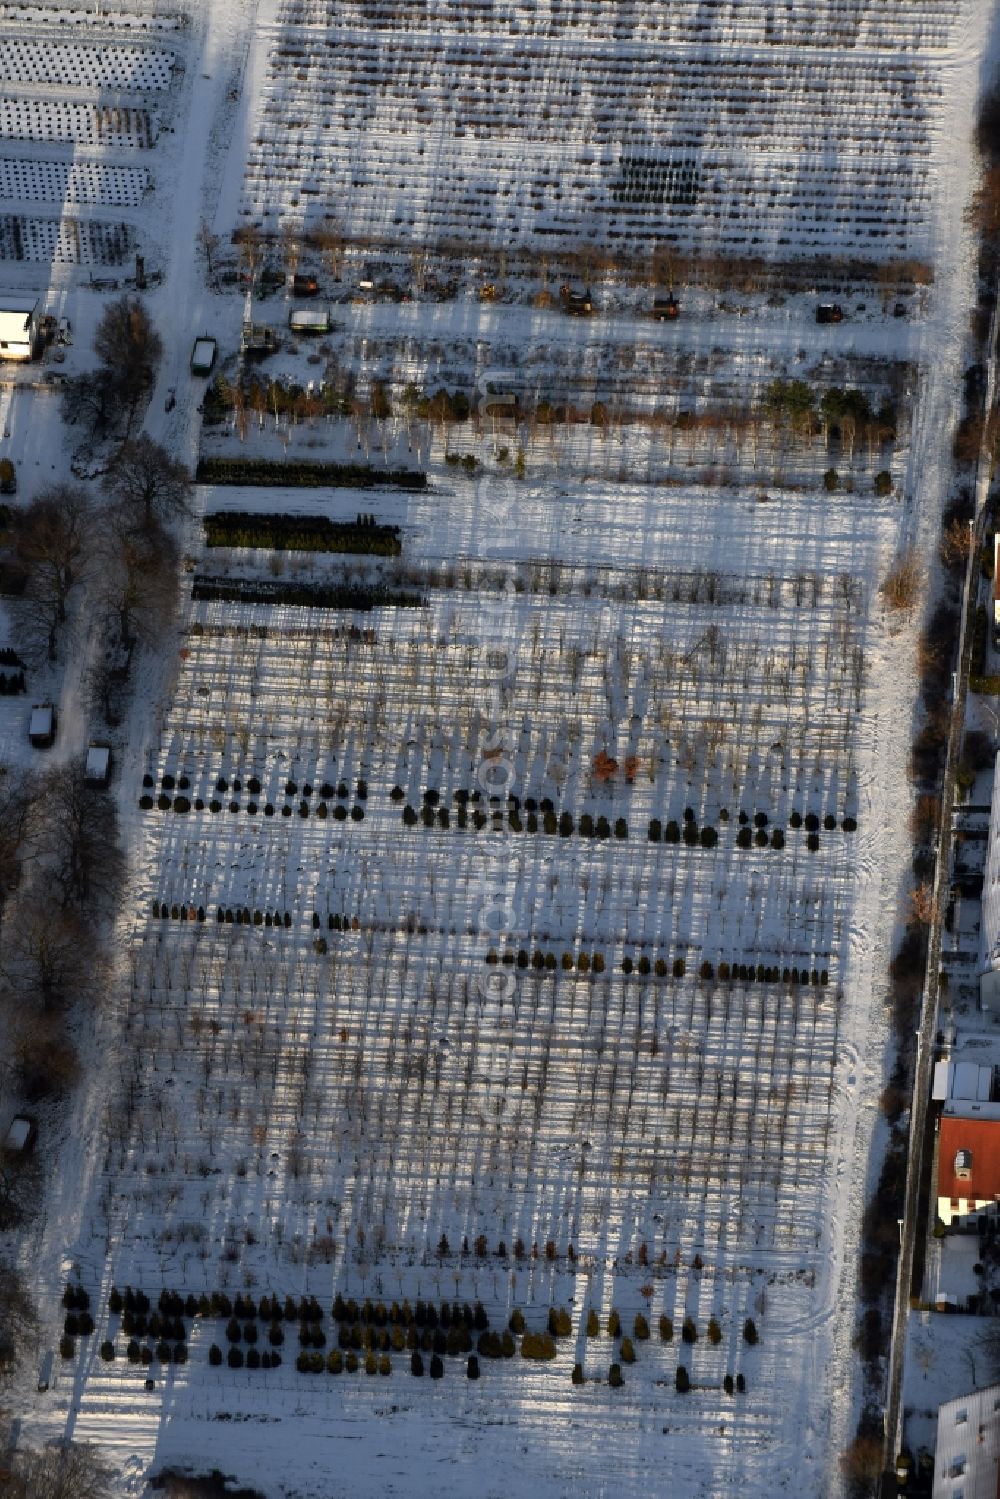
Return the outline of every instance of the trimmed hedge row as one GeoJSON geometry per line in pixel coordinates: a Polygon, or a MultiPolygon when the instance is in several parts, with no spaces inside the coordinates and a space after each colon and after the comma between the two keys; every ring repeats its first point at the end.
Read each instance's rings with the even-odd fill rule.
{"type": "Polygon", "coordinates": [[[402,551],[398,526],[380,524],[359,515],[356,522],[336,522],[325,516],[299,516],[228,511],[205,515],[203,522],[207,547],[251,547],[271,549],[398,556],[402,551]]]}
{"type": "Polygon", "coordinates": [[[379,487],[391,487],[409,490],[423,490],[427,484],[427,474],[422,471],[402,469],[378,469],[366,464],[299,461],[289,462],[243,457],[217,457],[201,457],[196,470],[196,482],[226,485],[301,487],[340,487],[364,489],[379,487]]]}
{"type": "Polygon", "coordinates": [[[239,602],[367,612],[379,607],[424,608],[427,600],[421,595],[401,591],[395,592],[383,587],[369,587],[297,583],[280,581],[197,577],[192,584],[192,600],[200,601],[239,602]]]}

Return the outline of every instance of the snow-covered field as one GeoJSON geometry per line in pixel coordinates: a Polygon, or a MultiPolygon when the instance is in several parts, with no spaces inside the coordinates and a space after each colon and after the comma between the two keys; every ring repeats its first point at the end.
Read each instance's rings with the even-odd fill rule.
{"type": "MultiPolygon", "coordinates": [[[[243,298],[208,287],[195,246],[200,219],[227,234],[239,209],[302,221],[320,204],[360,236],[496,239],[516,220],[609,245],[613,180],[632,158],[700,153],[697,202],[615,207],[617,231],[786,257],[791,251],[925,257],[937,275],[896,320],[869,285],[841,328],[816,330],[807,297],[739,316],[698,298],[675,329],[623,314],[583,324],[512,302],[341,306],[325,359],[360,382],[465,384],[500,365],[533,400],[626,399],[640,412],[731,412],[732,424],[686,436],[667,426],[460,431],[454,444],[483,465],[474,479],[445,464],[442,432],[397,419],[380,430],[348,420],[206,435],[204,450],[356,458],[427,466],[425,492],[199,489],[198,511],[289,508],[400,525],[399,560],[206,549],[196,520],[185,539],[186,579],[400,586],[423,603],[358,612],[193,598],[136,703],[118,781],[133,873],[119,925],[120,959],[90,1078],[63,1130],[31,1273],[54,1345],[63,1275],[75,1265],[96,1304],[97,1330],[44,1396],[19,1386],[22,1437],[96,1439],[120,1464],[123,1496],[171,1459],[222,1467],[270,1495],[401,1494],[448,1479],[458,1493],[821,1494],[838,1491],[837,1454],[853,1433],[856,1248],[885,1053],[884,972],[907,865],[906,747],[913,710],[913,623],[888,614],[878,587],[898,554],[935,538],[971,280],[961,212],[968,194],[968,136],[990,6],[823,4],[767,20],[763,6],[635,7],[628,38],[599,39],[595,6],[545,7],[520,45],[527,7],[419,7],[341,7],[334,32],[319,7],[228,2],[194,9],[185,25],[147,13],[61,25],[46,90],[136,86],[157,135],[87,152],[75,92],[37,144],[2,147],[0,191],[106,202],[165,274],[149,300],[167,348],[146,428],[193,460],[201,390],[185,374],[193,334],[216,331],[225,363],[237,345],[243,298]],[[328,1316],[333,1297],[482,1301],[496,1328],[518,1307],[536,1329],[556,1305],[573,1319],[553,1363],[485,1360],[477,1386],[451,1357],[441,1383],[411,1378],[408,1353],[393,1352],[389,1379],[297,1373],[293,1324],[275,1371],[209,1367],[225,1323],[187,1321],[189,1362],[132,1366],[106,1300],[111,1287],[317,1295],[328,1316]],[[840,456],[841,487],[823,489],[824,452],[739,420],[775,376],[854,385],[898,405],[898,439],[840,456]],[[608,1386],[610,1310],[652,1326],[619,1390],[608,1386]],[[503,147],[472,74],[511,76],[503,147]],[[750,90],[768,149],[719,139],[750,90]],[[792,173],[785,166],[814,100],[822,101],[792,173]],[[525,447],[523,479],[496,455],[525,447]],[[472,172],[487,221],[466,211],[472,172]],[[894,488],[876,498],[873,473],[885,467],[894,488]],[[66,80],[73,47],[86,77],[66,80]]],[[[20,389],[2,410],[29,495],[47,473],[57,403],[20,389]]],[[[43,117],[24,75],[50,12],[3,4],[26,37],[8,68],[0,121],[43,117]]],[[[49,293],[78,333],[66,369],[81,368],[103,302],[67,263],[49,293]]],[[[302,379],[309,354],[286,348],[273,367],[302,379]]]]}

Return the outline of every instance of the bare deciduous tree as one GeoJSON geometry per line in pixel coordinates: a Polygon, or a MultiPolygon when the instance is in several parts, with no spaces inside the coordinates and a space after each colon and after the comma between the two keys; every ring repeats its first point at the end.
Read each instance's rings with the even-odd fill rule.
{"type": "MultiPolygon", "coordinates": [[[[76,1085],[80,1071],[80,1062],[76,1048],[68,1036],[64,1015],[40,1012],[23,1006],[21,992],[11,993],[10,997],[15,1005],[17,1018],[12,1030],[12,1062],[17,1084],[30,1100],[62,1095],[76,1085]]],[[[77,988],[89,988],[89,983],[77,988]]]]}
{"type": "Polygon", "coordinates": [[[302,244],[299,226],[290,223],[282,226],[281,233],[281,246],[282,258],[288,275],[293,278],[297,272],[301,257],[302,244]]]}
{"type": "MultiPolygon", "coordinates": [[[[12,1265],[0,1265],[0,1379],[7,1377],[13,1370],[26,1344],[33,1338],[37,1324],[34,1305],[26,1289],[20,1272],[12,1265]]],[[[4,1182],[10,1174],[9,1169],[0,1180],[0,1194],[4,1189],[4,1182]]]]}
{"type": "Polygon", "coordinates": [[[200,222],[198,234],[198,243],[199,247],[205,255],[209,274],[213,274],[213,257],[219,246],[219,237],[212,231],[209,221],[203,218],[200,222]]]}
{"type": "Polygon", "coordinates": [[[344,238],[342,228],[333,220],[329,218],[323,227],[313,232],[311,242],[320,251],[325,266],[334,278],[339,279],[341,261],[344,248],[344,238]]]}
{"type": "Polygon", "coordinates": [[[30,811],[34,794],[34,784],[31,778],[13,773],[0,773],[0,903],[19,882],[21,867],[21,856],[28,839],[30,811]]]}
{"type": "Polygon", "coordinates": [[[72,912],[55,912],[39,908],[22,917],[9,931],[0,954],[0,965],[8,992],[16,997],[22,1015],[58,1012],[79,995],[82,986],[97,982],[88,925],[72,912]]]}
{"type": "Polygon", "coordinates": [[[74,906],[87,907],[95,900],[116,894],[122,871],[122,862],[114,803],[110,798],[86,785],[82,771],[63,767],[47,775],[39,787],[39,805],[44,814],[39,851],[41,863],[45,870],[47,889],[64,911],[74,906]]]}
{"type": "Polygon", "coordinates": [[[174,541],[155,517],[148,524],[133,530],[119,516],[109,527],[102,550],[104,600],[116,620],[120,645],[129,650],[137,640],[155,641],[172,618],[178,595],[178,553],[174,541]]]}
{"type": "Polygon", "coordinates": [[[27,593],[35,608],[35,621],[50,660],[55,659],[58,636],[67,619],[67,604],[74,587],[85,578],[92,556],[92,510],[87,496],[75,486],[61,485],[44,492],[16,516],[13,532],[14,554],[27,574],[27,593]]]}
{"type": "Polygon", "coordinates": [[[139,400],[152,388],[162,352],[162,342],[141,301],[136,298],[124,297],[109,305],[102,317],[95,334],[95,350],[102,367],[99,377],[110,391],[120,399],[128,411],[130,423],[139,400]]]}
{"type": "Polygon", "coordinates": [[[259,229],[252,225],[238,227],[233,236],[233,241],[239,248],[241,261],[247,277],[252,285],[255,280],[263,257],[264,247],[263,237],[259,229]]]}
{"type": "Polygon", "coordinates": [[[93,1446],[66,1442],[51,1445],[43,1449],[22,1449],[15,1455],[11,1492],[18,1499],[88,1499],[109,1499],[112,1471],[93,1446]]]}
{"type": "Polygon", "coordinates": [[[154,523],[163,526],[187,513],[191,490],[191,480],[186,468],[146,434],[142,434],[134,440],[124,443],[106,479],[106,492],[113,508],[117,510],[119,526],[152,527],[154,523]]]}

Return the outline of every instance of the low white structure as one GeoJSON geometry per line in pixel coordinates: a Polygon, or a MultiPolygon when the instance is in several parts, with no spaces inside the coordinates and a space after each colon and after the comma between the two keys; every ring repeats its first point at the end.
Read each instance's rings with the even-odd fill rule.
{"type": "Polygon", "coordinates": [[[53,704],[36,704],[32,709],[29,721],[29,741],[35,748],[48,748],[54,743],[56,728],[56,718],[53,704]]]}
{"type": "Polygon", "coordinates": [[[989,833],[982,895],[980,1005],[983,1010],[1000,1017],[1000,756],[998,756],[993,788],[989,833]]]}
{"type": "MultiPolygon", "coordinates": [[[[957,1111],[964,1112],[967,1105],[991,1103],[995,1094],[1000,1094],[1000,1081],[997,1077],[1000,1068],[991,1062],[985,1063],[964,1060],[942,1059],[934,1064],[932,1100],[947,1105],[957,1106],[957,1111]]],[[[1000,1105],[997,1105],[994,1117],[1000,1118],[1000,1105]]],[[[946,1112],[957,1112],[955,1106],[946,1112]]]]}
{"type": "Polygon", "coordinates": [[[963,1499],[996,1499],[1000,1488],[1000,1385],[996,1384],[939,1406],[932,1499],[954,1499],[957,1494],[963,1499]]]}
{"type": "Polygon", "coordinates": [[[30,360],[34,354],[38,332],[38,298],[30,295],[0,294],[0,360],[30,360]]]}
{"type": "Polygon", "coordinates": [[[107,744],[95,743],[90,745],[86,758],[84,775],[85,783],[88,787],[104,789],[109,785],[111,769],[111,749],[107,744]]]}
{"type": "Polygon", "coordinates": [[[319,334],[329,332],[331,328],[331,320],[328,310],[320,307],[314,307],[303,309],[296,309],[291,312],[289,318],[289,328],[295,332],[319,334]]]}

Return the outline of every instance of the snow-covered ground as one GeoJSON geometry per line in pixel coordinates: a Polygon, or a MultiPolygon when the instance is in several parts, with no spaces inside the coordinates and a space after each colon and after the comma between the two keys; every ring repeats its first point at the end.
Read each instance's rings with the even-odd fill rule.
{"type": "Polygon", "coordinates": [[[781,259],[800,254],[922,257],[931,246],[936,177],[933,144],[947,109],[952,67],[976,7],[893,3],[870,9],[836,0],[781,15],[762,5],[620,5],[609,30],[605,8],[585,0],[571,6],[512,4],[499,11],[442,4],[402,15],[391,3],[342,5],[332,17],[320,1],[286,0],[259,34],[269,56],[262,105],[250,153],[243,213],[264,223],[348,224],[375,243],[531,249],[543,256],[581,249],[635,257],[672,249],[781,259]]]}
{"type": "MultiPolygon", "coordinates": [[[[644,1493],[665,1483],[689,1496],[833,1493],[858,1402],[854,1331],[857,1239],[885,1055],[884,971],[908,868],[906,766],[914,694],[913,623],[887,614],[878,585],[901,550],[934,545],[970,296],[967,144],[990,5],[971,1],[956,11],[910,4],[881,19],[832,3],[767,51],[766,86],[817,87],[802,59],[825,27],[855,19],[855,47],[818,46],[830,128],[881,151],[899,228],[880,248],[931,259],[936,280],[900,319],[867,287],[838,328],[815,328],[812,297],[728,312],[698,294],[676,328],[650,324],[618,286],[591,323],[505,301],[338,306],[330,353],[360,381],[464,383],[518,357],[526,394],[600,398],[642,376],[641,409],[731,409],[777,375],[858,386],[901,409],[895,448],[849,456],[837,492],[824,490],[819,445],[777,464],[767,436],[673,439],[640,426],[523,431],[525,478],[497,463],[504,435],[468,426],[454,440],[485,466],[472,480],[445,464],[441,432],[397,421],[383,434],[342,421],[288,433],[290,454],[418,462],[430,470],[425,492],[199,489],[198,508],[321,508],[338,519],[369,510],[402,528],[400,561],[204,550],[197,521],[184,539],[192,578],[400,583],[425,604],[355,613],[193,599],[138,696],[120,762],[121,811],[133,869],[119,929],[120,965],[88,1081],[61,1129],[40,1238],[24,1250],[53,1344],[63,1275],[76,1265],[95,1302],[98,1330],[43,1396],[28,1376],[17,1392],[24,1441],[63,1433],[100,1442],[121,1466],[119,1493],[134,1495],[170,1459],[222,1467],[271,1495],[412,1494],[445,1465],[458,1492],[644,1493]],[[387,1380],[297,1373],[291,1334],[280,1370],[209,1368],[206,1350],[224,1325],[193,1325],[187,1365],[131,1367],[105,1299],[111,1285],[315,1293],[328,1312],[332,1296],[482,1300],[496,1327],[518,1306],[540,1327],[551,1304],[571,1310],[572,1332],[552,1364],[486,1361],[476,1387],[452,1358],[441,1383],[413,1379],[400,1353],[387,1380]],[[456,797],[498,780],[519,799],[518,826],[461,827],[456,797]],[[610,1309],[652,1324],[620,1391],[608,1387],[610,1309]],[[528,798],[610,823],[608,838],[528,830],[528,798]],[[684,824],[686,809],[716,842],[650,841],[649,819],[684,824]],[[435,790],[448,825],[403,822],[435,790]],[[889,468],[894,491],[876,499],[872,475],[889,468]],[[676,1365],[690,1369],[692,1393],[675,1392],[676,1365]],[[725,1394],[724,1375],[744,1375],[746,1394],[725,1394]],[[102,1337],[117,1337],[115,1362],[96,1356],[102,1337]],[[698,1343],[679,1341],[684,1316],[696,1320],[698,1343]],[[602,752],[619,763],[605,781],[594,770],[602,752]],[[589,1309],[601,1313],[602,1336],[585,1337],[589,1309]],[[903,147],[911,205],[898,203],[903,147]],[[906,107],[882,109],[897,83],[906,107]]],[[[147,298],[167,346],[146,429],[193,462],[203,386],[186,373],[193,335],[217,333],[224,362],[237,345],[243,297],[210,287],[197,243],[201,221],[228,233],[244,193],[287,212],[277,151],[261,166],[258,131],[316,153],[334,193],[344,157],[295,124],[296,94],[330,86],[311,52],[331,39],[283,6],[224,0],[169,29],[150,15],[74,21],[73,36],[174,56],[154,146],[118,153],[152,171],[152,193],[116,208],[163,277],[147,298]],[[285,87],[276,81],[298,26],[312,49],[285,87]]],[[[18,381],[0,407],[26,495],[69,466],[55,399],[18,381]]],[[[803,229],[797,246],[859,250],[861,158],[843,159],[848,228],[836,229],[826,182],[813,225],[776,200],[765,250],[781,254],[779,222],[803,229]]],[[[83,370],[104,299],[70,262],[52,270],[46,304],[75,323],[64,371],[83,370]]],[[[719,37],[676,36],[687,63],[764,55],[764,8],[718,6],[719,37]]],[[[262,431],[206,437],[205,450],[284,452],[267,419],[262,431]]],[[[345,220],[392,212],[392,185],[382,198],[341,196],[345,220]]],[[[344,137],[371,161],[387,126],[356,121],[344,137]]],[[[431,49],[462,17],[458,6],[420,30],[431,49]]],[[[780,157],[755,151],[751,176],[778,183],[780,157]]],[[[311,368],[305,347],[275,364],[298,379],[311,368]]],[[[43,9],[5,5],[27,37],[43,9]]],[[[678,6],[654,25],[693,26],[696,7],[678,6]]],[[[41,146],[3,146],[11,160],[42,160],[41,146]]],[[[9,281],[37,285],[41,265],[20,264],[9,281]]]]}

